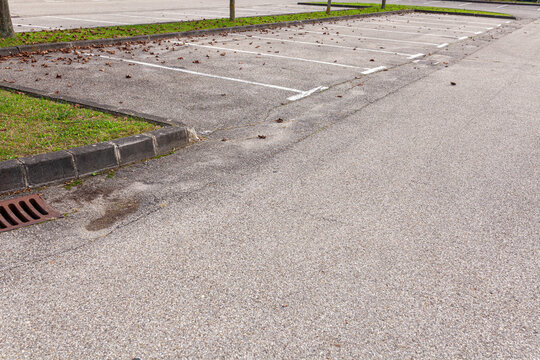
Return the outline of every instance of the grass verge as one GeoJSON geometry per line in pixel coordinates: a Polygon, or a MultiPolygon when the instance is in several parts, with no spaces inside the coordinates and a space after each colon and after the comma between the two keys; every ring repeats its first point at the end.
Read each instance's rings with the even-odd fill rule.
{"type": "Polygon", "coordinates": [[[141,120],[119,117],[78,107],[74,105],[36,98],[26,95],[0,89],[0,161],[48,152],[67,149],[145,132],[160,128],[141,120]]]}
{"type": "Polygon", "coordinates": [[[84,40],[111,39],[125,37],[180,32],[205,29],[226,28],[230,27],[263,24],[312,19],[323,19],[327,17],[374,13],[407,9],[418,9],[448,12],[464,12],[494,15],[510,15],[488,12],[427,7],[422,7],[395,5],[387,5],[385,10],[380,9],[380,4],[364,3],[355,4],[369,7],[364,8],[332,11],[330,16],[323,11],[273,16],[241,17],[234,21],[226,19],[220,19],[200,20],[166,23],[88,28],[17,33],[14,38],[0,38],[0,47],[5,47],[46,43],[66,42],[84,40]]]}
{"type": "MultiPolygon", "coordinates": [[[[410,9],[423,10],[445,13],[457,13],[478,14],[489,15],[504,16],[510,18],[514,16],[508,14],[502,13],[492,12],[473,10],[462,9],[448,8],[435,7],[417,6],[397,5],[391,4],[386,4],[386,10],[391,11],[410,9]]],[[[333,6],[334,5],[360,6],[369,8],[374,7],[380,7],[380,4],[374,3],[350,2],[332,2],[333,6]]],[[[309,2],[309,4],[318,5],[326,5],[326,2],[309,2]]]]}

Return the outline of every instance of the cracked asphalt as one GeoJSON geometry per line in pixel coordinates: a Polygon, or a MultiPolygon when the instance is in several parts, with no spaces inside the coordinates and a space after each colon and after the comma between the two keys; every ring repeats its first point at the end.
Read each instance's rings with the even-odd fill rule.
{"type": "MultiPolygon", "coordinates": [[[[228,80],[218,84],[191,74],[182,78],[143,66],[94,57],[85,64],[63,65],[71,54],[49,54],[33,63],[10,60],[25,70],[15,73],[0,63],[2,77],[12,76],[20,84],[77,96],[159,115],[166,114],[197,129],[203,140],[171,155],[119,169],[112,176],[98,175],[69,190],[57,185],[40,190],[65,218],[0,234],[0,358],[112,358],[116,359],[209,358],[509,358],[532,359],[538,358],[540,199],[539,142],[540,20],[517,20],[434,51],[426,44],[406,45],[427,55],[414,59],[385,53],[356,55],[356,50],[318,52],[318,46],[308,54],[335,55],[336,63],[359,67],[324,71],[322,65],[270,61],[268,73],[261,71],[261,59],[251,60],[258,66],[242,75],[239,53],[186,49],[172,51],[173,43],[139,44],[132,49],[99,54],[167,66],[182,56],[191,70],[216,74],[306,91],[322,84],[330,88],[295,101],[286,100],[290,91],[254,86],[260,93],[250,94],[228,80]],[[73,81],[69,89],[39,74],[62,71],[62,81],[73,81]],[[127,85],[120,77],[140,66],[144,76],[127,85]],[[375,66],[387,66],[387,71],[361,74],[375,66]],[[202,100],[198,92],[210,94],[202,100]]],[[[246,50],[270,42],[248,39],[221,42],[196,38],[198,44],[246,50]]],[[[339,38],[333,32],[314,40],[346,47],[351,38],[339,38]]],[[[419,29],[424,35],[399,34],[401,40],[427,42],[431,29],[419,29]]],[[[384,30],[381,21],[400,23],[395,19],[366,20],[367,27],[384,30]]],[[[454,36],[455,25],[442,34],[454,36]]],[[[311,37],[294,33],[292,40],[311,37]]],[[[397,53],[408,50],[385,45],[397,53]]],[[[285,29],[266,36],[285,34],[285,29]]],[[[218,39],[235,38],[233,33],[218,39]]]]}

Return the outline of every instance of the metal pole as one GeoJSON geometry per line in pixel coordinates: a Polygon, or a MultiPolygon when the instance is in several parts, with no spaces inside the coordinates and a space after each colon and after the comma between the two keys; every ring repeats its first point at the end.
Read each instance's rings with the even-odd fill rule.
{"type": "Polygon", "coordinates": [[[235,21],[235,0],[230,0],[230,21],[235,21]]]}

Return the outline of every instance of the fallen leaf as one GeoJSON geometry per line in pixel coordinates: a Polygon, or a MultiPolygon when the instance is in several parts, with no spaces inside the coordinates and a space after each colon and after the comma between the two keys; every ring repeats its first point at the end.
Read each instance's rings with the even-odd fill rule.
{"type": "Polygon", "coordinates": [[[261,139],[266,139],[266,136],[264,135],[258,135],[258,138],[261,139]]]}

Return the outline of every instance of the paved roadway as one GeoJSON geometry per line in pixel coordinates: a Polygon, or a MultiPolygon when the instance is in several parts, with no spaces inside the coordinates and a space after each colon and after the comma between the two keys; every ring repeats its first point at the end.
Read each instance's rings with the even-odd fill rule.
{"type": "Polygon", "coordinates": [[[66,218],[0,235],[0,359],[159,358],[508,358],[533,359],[538,356],[540,199],[539,97],[540,20],[523,20],[506,23],[497,20],[414,14],[153,43],[117,49],[87,50],[80,54],[49,54],[31,59],[11,59],[0,64],[0,77],[20,84],[171,117],[196,128],[204,140],[173,155],[120,169],[113,178],[96,175],[70,191],[55,185],[42,192],[66,218]],[[384,65],[387,71],[368,71],[384,65]]]}
{"type": "Polygon", "coordinates": [[[430,62],[442,64],[450,46],[467,47],[476,37],[501,33],[514,26],[514,20],[459,18],[455,16],[411,14],[406,16],[389,16],[275,29],[226,34],[208,37],[183,38],[144,44],[133,44],[126,48],[80,50],[77,54],[60,55],[53,53],[33,58],[33,62],[6,66],[1,70],[2,78],[29,87],[36,87],[51,94],[56,93],[112,106],[161,115],[174,121],[187,124],[203,134],[232,126],[242,126],[264,117],[273,107],[305,97],[355,77],[365,76],[412,62],[430,62]],[[426,57],[436,53],[439,58],[426,57]]]}
{"type": "MultiPolygon", "coordinates": [[[[179,21],[192,19],[213,18],[228,17],[228,2],[224,0],[194,1],[193,2],[164,0],[152,1],[132,0],[118,0],[114,1],[96,0],[11,0],[10,4],[16,31],[32,31],[53,29],[133,24],[142,23],[179,21]]],[[[491,4],[477,4],[465,2],[418,0],[393,0],[388,3],[408,5],[432,6],[469,9],[509,13],[524,18],[540,16],[540,6],[509,5],[491,4]]],[[[249,16],[302,12],[320,8],[295,5],[298,1],[286,0],[238,0],[237,5],[237,16],[249,16]]]]}

